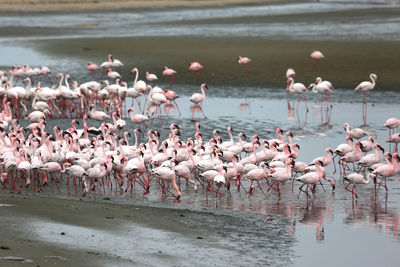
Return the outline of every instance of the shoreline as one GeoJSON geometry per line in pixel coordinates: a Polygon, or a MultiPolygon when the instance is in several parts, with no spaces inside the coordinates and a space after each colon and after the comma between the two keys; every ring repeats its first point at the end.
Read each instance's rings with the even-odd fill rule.
{"type": "Polygon", "coordinates": [[[35,1],[19,0],[10,2],[9,0],[0,0],[1,9],[0,14],[7,14],[11,13],[16,15],[26,13],[59,13],[72,12],[76,13],[89,12],[121,12],[143,10],[163,10],[168,9],[208,7],[221,8],[232,6],[252,6],[263,5],[284,4],[295,3],[316,2],[312,0],[305,0],[299,1],[291,0],[287,1],[281,0],[206,0],[195,0],[191,1],[185,0],[155,0],[151,1],[135,0],[124,0],[116,1],[104,0],[68,1],[69,0],[62,1],[58,0],[39,3],[35,1]]]}

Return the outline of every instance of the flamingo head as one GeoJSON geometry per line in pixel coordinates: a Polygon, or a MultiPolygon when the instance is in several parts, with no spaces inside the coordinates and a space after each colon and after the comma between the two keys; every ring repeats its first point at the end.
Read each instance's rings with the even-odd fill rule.
{"type": "MultiPolygon", "coordinates": [[[[135,67],[136,68],[131,69],[130,73],[133,73],[138,71],[139,70],[135,67]]],[[[147,76],[147,73],[146,74],[147,76]]]]}
{"type": "Polygon", "coordinates": [[[374,81],[377,81],[378,76],[375,74],[373,73],[370,75],[374,81]]]}
{"type": "Polygon", "coordinates": [[[202,83],[201,86],[202,87],[208,89],[208,85],[207,87],[206,83],[202,83]]]}

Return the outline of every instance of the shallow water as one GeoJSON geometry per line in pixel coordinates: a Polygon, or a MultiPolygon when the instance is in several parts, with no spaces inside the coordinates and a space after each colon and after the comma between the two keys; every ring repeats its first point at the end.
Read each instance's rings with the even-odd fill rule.
{"type": "MultiPolygon", "coordinates": [[[[211,212],[216,214],[233,216],[234,220],[247,219],[249,212],[262,220],[270,218],[271,214],[281,216],[287,219],[285,234],[289,237],[281,244],[275,240],[279,253],[283,253],[283,246],[289,246],[292,251],[289,256],[273,262],[279,265],[293,261],[296,266],[316,266],[320,264],[331,266],[339,264],[352,265],[379,263],[379,258],[372,254],[364,255],[363,251],[370,249],[371,243],[380,248],[380,255],[386,259],[388,265],[396,265],[398,258],[394,252],[399,249],[399,210],[400,196],[399,175],[388,179],[389,194],[387,200],[383,189],[375,195],[373,184],[358,187],[359,200],[352,199],[351,193],[346,191],[338,173],[334,174],[332,164],[327,169],[328,177],[332,177],[336,183],[336,189],[333,193],[329,184],[325,184],[326,193],[319,187],[315,197],[308,201],[303,193],[299,195],[298,182],[292,192],[290,183],[282,187],[282,199],[278,200],[276,193],[272,190],[266,198],[257,187],[255,194],[249,197],[242,188],[238,193],[234,187],[230,197],[224,189],[224,197],[218,198],[211,192],[206,200],[205,191],[201,187],[197,193],[182,181],[183,192],[179,203],[170,197],[162,199],[160,186],[153,180],[150,194],[143,198],[141,187],[137,185],[133,193],[107,192],[106,196],[114,203],[176,208],[211,212]],[[333,254],[341,256],[333,261],[328,260],[333,254]]],[[[227,88],[209,87],[203,107],[207,120],[202,119],[201,114],[195,113],[205,140],[209,140],[213,129],[219,129],[223,138],[228,138],[226,128],[232,125],[234,137],[241,131],[248,136],[258,133],[261,139],[275,138],[275,128],[280,127],[285,131],[293,131],[295,142],[300,145],[300,153],[297,160],[309,162],[315,157],[324,155],[325,148],[329,147],[334,148],[343,142],[346,135],[342,124],[347,121],[351,127],[359,126],[365,129],[388,151],[389,147],[385,142],[388,132],[382,125],[386,119],[397,115],[396,110],[397,104],[400,100],[400,94],[392,92],[368,92],[368,125],[361,125],[361,95],[349,90],[336,90],[332,95],[332,112],[330,124],[321,121],[319,96],[308,93],[308,105],[310,110],[305,124],[306,113],[304,103],[300,102],[299,111],[300,123],[295,110],[288,110],[286,92],[269,89],[243,88],[227,88]],[[248,98],[240,96],[244,89],[248,98]],[[230,97],[222,97],[229,93],[230,97]]],[[[177,102],[182,113],[179,118],[177,110],[171,110],[169,117],[163,116],[161,122],[156,118],[150,128],[160,131],[163,139],[167,137],[170,123],[177,123],[181,128],[182,140],[194,136],[195,122],[191,120],[190,105],[188,99],[192,93],[196,91],[197,85],[187,85],[177,102]]],[[[59,229],[58,225],[49,224],[43,231],[32,230],[43,240],[50,239],[57,243],[57,239],[53,240],[47,229],[59,229]]],[[[56,124],[64,128],[69,127],[70,119],[51,119],[46,126],[50,129],[56,124]]],[[[265,241],[255,238],[261,228],[250,229],[245,228],[254,239],[252,243],[260,245],[265,241]]],[[[270,260],[251,254],[255,264],[271,264],[270,260]]],[[[40,194],[51,197],[60,195],[52,187],[40,194]]],[[[163,236],[167,239],[168,233],[153,231],[148,235],[163,236]]],[[[289,101],[294,108],[297,104],[297,98],[290,96],[289,101]]],[[[116,255],[132,260],[122,249],[116,255]]],[[[107,233],[95,232],[97,237],[107,239],[107,233]]],[[[77,234],[81,231],[66,225],[68,231],[77,234]]],[[[129,121],[125,130],[132,132],[134,127],[129,121]]],[[[73,235],[70,240],[60,239],[68,244],[76,242],[73,235]]],[[[236,248],[244,241],[240,238],[233,242],[236,248]]],[[[122,243],[128,243],[129,236],[120,236],[122,243]]],[[[88,126],[99,126],[97,122],[89,119],[88,126]]],[[[97,190],[97,198],[103,198],[101,190],[97,190]]],[[[33,225],[29,225],[27,229],[41,229],[33,225]]],[[[187,252],[193,252],[194,248],[186,247],[187,252]]],[[[262,186],[266,191],[267,185],[262,182],[262,186]]],[[[248,184],[244,181],[244,187],[248,189],[248,184]]],[[[93,242],[101,247],[101,242],[93,242]]],[[[65,186],[61,187],[65,195],[65,186]]],[[[184,264],[186,259],[181,259],[184,264]]]]}

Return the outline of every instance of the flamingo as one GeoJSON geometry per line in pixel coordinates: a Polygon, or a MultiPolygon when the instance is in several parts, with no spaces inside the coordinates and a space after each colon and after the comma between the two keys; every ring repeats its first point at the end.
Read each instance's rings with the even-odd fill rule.
{"type": "MultiPolygon", "coordinates": [[[[169,104],[174,103],[179,113],[179,117],[181,114],[181,113],[179,109],[178,105],[175,100],[175,99],[179,98],[179,95],[174,91],[170,89],[167,89],[166,93],[165,91],[165,96],[168,101],[170,101],[170,103],[169,104]]],[[[168,116],[168,113],[167,114],[168,116]]]]}
{"type": "Polygon", "coordinates": [[[169,76],[170,78],[169,84],[171,88],[173,83],[173,82],[175,78],[175,74],[178,73],[174,70],[165,66],[163,71],[162,74],[164,76],[169,76]]]}
{"type": "Polygon", "coordinates": [[[400,133],[396,133],[392,135],[385,141],[391,143],[395,143],[396,145],[395,152],[398,152],[398,143],[400,143],[400,133]]]}
{"type": "Polygon", "coordinates": [[[303,93],[308,91],[308,89],[304,84],[300,83],[294,83],[294,79],[291,77],[290,76],[287,80],[287,81],[289,84],[289,92],[293,93],[298,95],[298,101],[296,110],[297,112],[299,123],[300,121],[300,119],[298,113],[298,109],[300,101],[300,96],[303,95],[306,107],[306,112],[307,114],[309,110],[307,104],[307,99],[305,94],[303,93]]]}
{"type": "Polygon", "coordinates": [[[251,59],[247,57],[238,56],[237,60],[238,64],[243,65],[245,66],[244,71],[244,72],[248,72],[250,71],[250,67],[251,59]]]}
{"type": "Polygon", "coordinates": [[[352,193],[352,196],[358,198],[358,196],[356,192],[353,191],[356,189],[356,184],[369,184],[370,181],[372,176],[371,174],[368,174],[366,178],[364,175],[357,173],[353,173],[344,177],[344,180],[348,182],[349,182],[344,189],[352,193]],[[353,184],[352,190],[351,191],[347,188],[352,184],[353,184]]]}
{"type": "Polygon", "coordinates": [[[204,68],[199,62],[195,61],[196,62],[190,62],[189,65],[189,70],[194,72],[196,73],[195,80],[197,83],[199,80],[199,78],[201,74],[201,72],[203,69],[204,68]]]}
{"type": "MultiPolygon", "coordinates": [[[[202,94],[198,93],[193,94],[189,100],[195,104],[195,106],[198,106],[200,111],[201,111],[204,117],[204,119],[207,119],[200,104],[205,100],[205,95],[204,88],[208,89],[207,85],[204,83],[202,83],[200,89],[201,89],[201,93],[202,94]]],[[[193,109],[192,116],[192,120],[194,120],[194,111],[193,109]]]]}
{"type": "Polygon", "coordinates": [[[112,56],[110,53],[108,56],[108,61],[103,62],[100,66],[100,68],[105,68],[107,69],[112,67],[112,56]]]}
{"type": "Polygon", "coordinates": [[[140,114],[136,114],[135,115],[133,107],[128,110],[128,113],[130,116],[131,121],[136,124],[142,124],[149,120],[149,118],[145,115],[140,114]]]}
{"type": "Polygon", "coordinates": [[[386,178],[389,177],[396,175],[398,171],[399,162],[400,158],[398,153],[394,153],[392,156],[392,162],[381,166],[377,168],[373,171],[371,173],[375,181],[377,177],[380,176],[382,177],[381,182],[380,181],[379,186],[382,184],[383,180],[385,181],[384,187],[385,187],[387,193],[388,191],[386,184],[386,178]]]}
{"type": "Polygon", "coordinates": [[[400,126],[400,119],[393,117],[388,119],[387,119],[384,124],[383,127],[388,128],[389,130],[389,136],[393,134],[394,134],[394,128],[396,128],[400,126]]]}
{"type": "Polygon", "coordinates": [[[371,82],[369,81],[364,81],[357,85],[354,90],[357,91],[362,91],[363,93],[363,118],[364,124],[366,124],[367,108],[366,92],[371,90],[375,88],[377,78],[378,78],[376,74],[372,73],[369,75],[371,82]]]}
{"type": "Polygon", "coordinates": [[[93,104],[90,108],[89,117],[96,120],[101,121],[103,121],[107,119],[110,119],[110,116],[104,112],[100,111],[97,111],[94,105],[93,104]]]}
{"type": "Polygon", "coordinates": [[[289,87],[291,80],[288,79],[290,78],[294,79],[295,77],[295,73],[294,69],[290,68],[288,68],[286,72],[286,77],[287,81],[286,86],[287,93],[289,93],[289,87]]]}
{"type": "Polygon", "coordinates": [[[158,81],[158,77],[154,74],[152,73],[146,72],[146,78],[149,82],[153,83],[157,81],[158,81]]]}
{"type": "MultiPolygon", "coordinates": [[[[160,179],[166,181],[170,181],[176,192],[176,195],[174,195],[178,201],[181,195],[181,192],[179,188],[176,183],[175,164],[175,163],[172,159],[171,161],[171,166],[172,168],[167,167],[163,167],[157,168],[158,169],[152,171],[151,174],[160,179]]],[[[165,192],[165,188],[163,186],[163,193],[165,192]]]]}
{"type": "Polygon", "coordinates": [[[116,67],[120,68],[118,67],[123,67],[124,65],[120,60],[113,58],[112,54],[111,56],[112,61],[111,65],[112,67],[116,67]]]}
{"type": "Polygon", "coordinates": [[[93,72],[99,70],[100,67],[92,62],[90,61],[89,60],[88,65],[87,67],[89,71],[93,72]]]}
{"type": "Polygon", "coordinates": [[[113,72],[111,68],[108,68],[108,70],[107,74],[108,78],[112,79],[116,79],[121,78],[121,76],[118,72],[114,71],[113,72]]]}
{"type": "Polygon", "coordinates": [[[310,55],[311,59],[315,60],[315,62],[312,67],[311,70],[312,71],[316,65],[317,67],[318,65],[318,70],[320,73],[320,60],[326,57],[319,51],[315,50],[313,50],[310,55]]]}
{"type": "Polygon", "coordinates": [[[354,128],[350,130],[349,128],[349,124],[348,123],[344,123],[344,128],[347,133],[351,138],[360,139],[363,137],[368,135],[365,131],[360,128],[354,128]]]}
{"type": "Polygon", "coordinates": [[[303,183],[299,188],[300,192],[302,191],[306,193],[307,195],[307,199],[312,197],[308,194],[308,190],[310,187],[310,185],[315,185],[320,182],[322,178],[324,175],[324,169],[322,166],[322,162],[319,161],[315,163],[316,168],[316,172],[310,172],[303,175],[295,179],[303,183]],[[305,191],[302,190],[303,186],[306,185],[306,187],[305,191]]]}

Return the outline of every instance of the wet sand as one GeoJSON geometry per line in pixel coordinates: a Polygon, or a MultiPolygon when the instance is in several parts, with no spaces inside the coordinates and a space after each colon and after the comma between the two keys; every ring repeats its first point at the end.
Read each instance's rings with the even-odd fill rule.
{"type": "Polygon", "coordinates": [[[85,199],[76,200],[57,198],[49,198],[32,194],[28,196],[20,195],[11,195],[1,190],[0,196],[1,232],[0,266],[20,266],[21,262],[2,259],[11,256],[25,259],[25,266],[130,266],[134,265],[147,266],[186,266],[190,265],[205,266],[226,264],[243,265],[249,261],[255,264],[268,265],[273,263],[284,266],[292,260],[292,253],[282,253],[293,240],[286,232],[290,224],[289,220],[272,215],[267,217],[255,214],[240,219],[206,210],[193,212],[181,207],[177,209],[118,204],[109,196],[101,196],[96,200],[85,199]],[[264,244],[264,240],[271,240],[268,244],[264,244]],[[264,251],[265,255],[254,252],[264,251]],[[271,257],[267,255],[283,255],[271,257]],[[248,244],[251,239],[254,243],[248,244]]]}
{"type": "MultiPolygon", "coordinates": [[[[108,0],[102,1],[95,0],[73,1],[69,0],[65,1],[54,0],[48,1],[39,1],[19,0],[15,1],[5,0],[0,0],[1,9],[0,13],[5,12],[48,12],[83,11],[114,11],[130,9],[170,8],[207,7],[239,5],[253,5],[255,4],[253,0],[192,0],[154,0],[150,1],[138,0],[126,0],[112,1],[108,0]]],[[[258,0],[256,4],[266,4],[299,2],[291,0],[287,1],[277,0],[258,0]]],[[[313,1],[303,1],[300,2],[312,2],[313,1]]]]}

